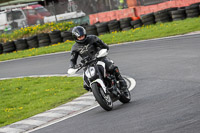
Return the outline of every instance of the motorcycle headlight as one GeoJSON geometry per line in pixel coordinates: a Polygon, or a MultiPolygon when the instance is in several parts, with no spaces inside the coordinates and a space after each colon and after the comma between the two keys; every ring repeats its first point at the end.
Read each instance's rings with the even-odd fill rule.
{"type": "Polygon", "coordinates": [[[94,76],[95,76],[95,68],[94,67],[90,67],[86,70],[85,75],[89,78],[90,78],[94,76]]]}

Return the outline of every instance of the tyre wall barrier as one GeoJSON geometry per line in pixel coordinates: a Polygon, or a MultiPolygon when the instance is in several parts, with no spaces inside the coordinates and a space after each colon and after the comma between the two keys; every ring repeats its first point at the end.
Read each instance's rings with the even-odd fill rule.
{"type": "Polygon", "coordinates": [[[64,31],[62,32],[58,30],[57,30],[47,33],[43,33],[36,35],[30,36],[32,37],[18,39],[13,41],[11,41],[4,43],[0,43],[0,54],[14,52],[12,51],[17,51],[29,49],[41,47],[48,46],[54,44],[56,44],[60,42],[64,42],[68,40],[73,40],[71,31],[64,31]]]}
{"type": "Polygon", "coordinates": [[[128,18],[124,18],[119,20],[120,23],[120,27],[122,31],[129,30],[132,28],[131,23],[130,23],[132,19],[129,17],[128,18]]]}
{"type": "Polygon", "coordinates": [[[97,28],[95,25],[86,25],[88,26],[84,26],[88,35],[98,35],[97,28]]]}
{"type": "Polygon", "coordinates": [[[98,28],[97,29],[98,35],[102,35],[108,33],[109,33],[108,24],[108,22],[104,22],[102,23],[98,23],[94,25],[98,28]]]}
{"type": "Polygon", "coordinates": [[[63,31],[62,33],[61,31],[61,36],[63,40],[62,41],[64,42],[68,40],[73,40],[72,35],[73,34],[69,31],[63,31]]]}
{"type": "Polygon", "coordinates": [[[11,41],[7,42],[3,44],[2,45],[3,49],[3,53],[8,53],[12,52],[16,50],[16,45],[15,47],[14,41],[11,41]]]}
{"type": "MultiPolygon", "coordinates": [[[[195,0],[191,2],[188,2],[188,0],[181,0],[182,4],[180,3],[176,4],[176,6],[180,6],[178,8],[173,6],[168,2],[167,7],[171,7],[167,9],[166,10],[166,6],[160,6],[159,9],[164,9],[155,12],[155,8],[153,12],[153,10],[153,6],[157,6],[163,4],[163,3],[156,5],[147,6],[152,8],[146,9],[148,8],[143,8],[140,12],[140,16],[132,16],[135,14],[134,10],[138,8],[139,10],[141,7],[125,9],[112,12],[108,15],[106,11],[107,16],[101,16],[105,14],[103,13],[99,13],[102,18],[102,22],[96,20],[99,20],[95,18],[95,20],[90,22],[96,22],[96,24],[88,25],[81,25],[85,27],[88,34],[100,35],[111,32],[124,30],[128,30],[132,28],[137,28],[142,26],[143,25],[147,25],[154,24],[158,22],[167,22],[179,20],[182,20],[186,18],[198,17],[200,14],[200,9],[199,5],[200,0],[195,0]],[[104,21],[108,21],[109,22],[104,22],[104,21]],[[198,3],[194,3],[194,1],[196,2],[198,3]],[[116,19],[113,18],[118,18],[116,19]]],[[[9,53],[15,51],[21,50],[46,46],[60,42],[64,42],[67,40],[73,40],[71,31],[64,31],[62,32],[57,30],[49,33],[42,33],[28,38],[15,40],[16,41],[12,41],[2,44],[0,42],[0,54],[5,53],[9,53]]],[[[180,0],[175,0],[177,1],[170,1],[171,3],[179,1],[180,0]]],[[[98,14],[93,14],[93,18],[96,15],[98,14]]]]}
{"type": "Polygon", "coordinates": [[[14,42],[16,49],[16,51],[28,49],[28,45],[26,39],[17,39],[19,40],[15,40],[14,42]]]}
{"type": "Polygon", "coordinates": [[[33,35],[35,36],[28,37],[27,40],[28,48],[35,48],[39,47],[39,43],[38,40],[37,35],[33,35]]]}
{"type": "Polygon", "coordinates": [[[0,44],[0,54],[4,53],[3,52],[3,47],[1,43],[0,44]]]}
{"type": "Polygon", "coordinates": [[[57,30],[53,31],[52,30],[49,34],[50,40],[51,40],[51,44],[56,44],[63,41],[61,35],[61,31],[57,30]]]}
{"type": "Polygon", "coordinates": [[[51,44],[51,41],[48,33],[42,33],[37,35],[39,44],[39,47],[47,46],[51,44]]]}
{"type": "Polygon", "coordinates": [[[200,0],[173,0],[157,4],[153,5],[145,6],[137,6],[137,2],[134,0],[132,0],[127,3],[129,8],[120,10],[117,10],[105,12],[93,14],[89,15],[90,23],[92,25],[98,22],[107,22],[113,20],[119,20],[123,18],[126,18],[131,17],[133,21],[134,20],[140,19],[138,17],[142,15],[155,12],[166,9],[178,7],[178,8],[183,7],[185,7],[195,3],[199,3],[200,1],[200,0]]]}
{"type": "Polygon", "coordinates": [[[109,32],[121,31],[119,30],[121,30],[120,26],[120,22],[116,20],[111,20],[113,21],[109,21],[108,24],[109,32]]]}
{"type": "Polygon", "coordinates": [[[130,7],[128,8],[133,8],[135,13],[135,16],[139,16],[141,15],[150,13],[155,12],[166,9],[170,8],[179,7],[177,8],[184,7],[191,5],[195,3],[199,3],[200,1],[200,0],[173,0],[171,1],[165,2],[154,5],[144,6],[136,6],[130,7]]]}

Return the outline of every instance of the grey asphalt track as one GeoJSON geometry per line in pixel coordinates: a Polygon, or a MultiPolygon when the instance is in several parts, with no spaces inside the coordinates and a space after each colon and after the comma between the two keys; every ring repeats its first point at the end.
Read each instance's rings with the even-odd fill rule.
{"type": "MultiPolygon", "coordinates": [[[[96,108],[84,113],[33,132],[36,133],[114,133],[192,133],[200,133],[200,60],[200,35],[189,35],[187,36],[137,42],[131,44],[116,46],[110,48],[109,56],[119,67],[122,74],[132,77],[136,80],[137,84],[135,89],[131,91],[132,97],[132,101],[128,104],[122,104],[118,102],[114,104],[114,110],[107,112],[100,107],[96,108]]],[[[35,75],[54,74],[62,74],[66,73],[69,62],[69,53],[64,53],[55,55],[36,57],[28,59],[0,63],[0,78],[35,75]]]]}

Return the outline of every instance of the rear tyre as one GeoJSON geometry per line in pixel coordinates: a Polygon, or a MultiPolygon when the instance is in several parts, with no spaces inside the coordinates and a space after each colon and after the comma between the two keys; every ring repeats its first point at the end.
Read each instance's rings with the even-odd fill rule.
{"type": "Polygon", "coordinates": [[[130,102],[131,99],[131,95],[129,90],[127,89],[124,91],[123,91],[120,97],[119,101],[123,103],[127,103],[130,102]]]}
{"type": "Polygon", "coordinates": [[[92,91],[94,95],[94,97],[95,97],[97,101],[104,110],[108,111],[112,110],[113,106],[113,103],[111,98],[109,94],[105,94],[102,88],[103,87],[98,86],[98,85],[97,83],[93,83],[92,86],[92,91]]]}

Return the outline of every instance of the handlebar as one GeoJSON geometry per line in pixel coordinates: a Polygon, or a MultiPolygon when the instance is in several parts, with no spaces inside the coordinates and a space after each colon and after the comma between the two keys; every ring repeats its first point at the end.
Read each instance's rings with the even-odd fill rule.
{"type": "Polygon", "coordinates": [[[76,65],[75,68],[75,69],[79,69],[76,71],[78,71],[84,67],[92,63],[97,61],[98,59],[99,58],[95,57],[94,58],[88,61],[86,61],[86,59],[81,60],[81,63],[76,65]]]}
{"type": "Polygon", "coordinates": [[[105,49],[101,49],[95,56],[95,57],[91,59],[90,57],[87,57],[82,60],[81,59],[81,64],[78,64],[74,67],[76,68],[72,68],[68,69],[68,74],[74,74],[84,67],[94,62],[96,62],[102,58],[106,56],[107,56],[108,52],[107,51],[109,50],[105,49]]]}

